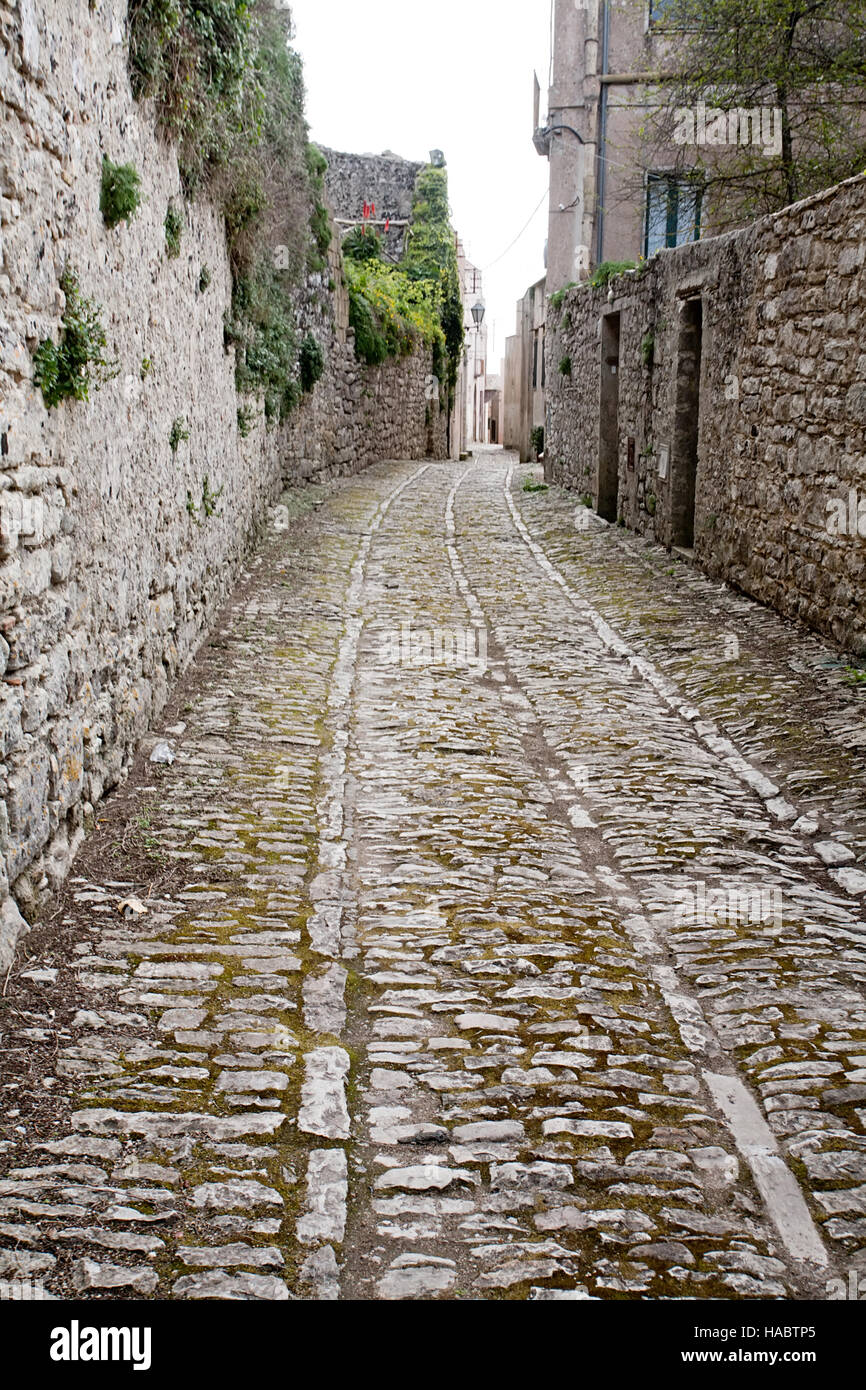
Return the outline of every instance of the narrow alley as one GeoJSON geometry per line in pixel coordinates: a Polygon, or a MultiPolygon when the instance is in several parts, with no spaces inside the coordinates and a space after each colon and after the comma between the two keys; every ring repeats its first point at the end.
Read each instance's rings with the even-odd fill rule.
{"type": "Polygon", "coordinates": [[[826,1299],[866,1235],[866,919],[866,752],[861,690],[835,647],[588,511],[503,450],[478,450],[468,462],[383,463],[355,478],[293,492],[292,516],[282,509],[122,787],[104,802],[52,915],[24,938],[0,1000],[7,1127],[0,1185],[0,1276],[41,1279],[55,1297],[314,1299],[826,1299]]]}

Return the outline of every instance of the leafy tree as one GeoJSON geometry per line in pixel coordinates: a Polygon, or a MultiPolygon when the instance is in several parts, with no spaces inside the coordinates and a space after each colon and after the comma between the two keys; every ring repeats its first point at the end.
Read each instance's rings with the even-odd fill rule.
{"type": "Polygon", "coordinates": [[[653,30],[671,41],[656,93],[660,106],[644,131],[652,163],[672,166],[691,176],[708,192],[718,224],[733,225],[779,208],[866,168],[866,0],[668,0],[653,30]],[[674,141],[683,110],[695,111],[700,103],[719,112],[765,110],[764,137],[773,129],[772,142],[754,137],[754,122],[731,141],[731,129],[716,128],[717,142],[708,134],[707,144],[674,141]],[[778,135],[769,122],[772,109],[779,112],[778,135]]]}

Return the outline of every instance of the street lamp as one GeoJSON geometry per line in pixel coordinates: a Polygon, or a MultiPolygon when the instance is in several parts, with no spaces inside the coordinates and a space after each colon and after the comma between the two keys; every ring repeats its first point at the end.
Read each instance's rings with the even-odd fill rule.
{"type": "Polygon", "coordinates": [[[471,308],[471,313],[477,329],[480,330],[486,311],[484,304],[480,300],[471,308]]]}

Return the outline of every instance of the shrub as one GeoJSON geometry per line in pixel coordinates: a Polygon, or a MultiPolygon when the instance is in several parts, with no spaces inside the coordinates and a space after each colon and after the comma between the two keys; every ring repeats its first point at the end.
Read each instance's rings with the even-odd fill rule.
{"type": "Polygon", "coordinates": [[[343,255],[359,262],[376,261],[382,260],[383,246],[383,240],[379,233],[373,228],[354,227],[343,240],[342,247],[343,255]]]}
{"type": "Polygon", "coordinates": [[[355,356],[369,365],[378,365],[385,361],[388,355],[388,344],[381,330],[371,305],[361,290],[350,284],[349,289],[349,324],[355,335],[355,356]]]}
{"type": "Polygon", "coordinates": [[[310,392],[321,378],[324,371],[324,354],[321,346],[317,340],[311,333],[307,333],[301,344],[299,352],[299,380],[302,391],[306,393],[310,392]]]}
{"type": "Polygon", "coordinates": [[[106,357],[106,333],[100,318],[100,307],[81,295],[77,275],[72,267],[67,266],[59,282],[66,301],[61,323],[62,334],[60,344],[56,345],[49,339],[42,340],[34,353],[34,381],[41,390],[46,407],[50,409],[65,399],[88,400],[91,389],[97,389],[118,374],[118,364],[106,357]]]}
{"type": "Polygon", "coordinates": [[[140,204],[140,177],[134,165],[130,163],[116,165],[107,156],[103,158],[100,194],[100,209],[107,228],[112,229],[122,221],[131,219],[140,204]]]}
{"type": "Polygon", "coordinates": [[[350,302],[350,324],[355,330],[356,355],[369,364],[378,365],[387,358],[409,354],[420,342],[426,342],[434,352],[434,374],[439,375],[445,358],[445,341],[437,307],[436,286],[426,279],[410,277],[401,266],[393,266],[380,261],[356,261],[351,258],[344,263],[350,302]]]}
{"type": "Polygon", "coordinates": [[[164,221],[164,226],[167,254],[169,258],[177,258],[180,253],[181,242],[184,228],[184,220],[183,215],[173,202],[169,202],[164,221]]]}

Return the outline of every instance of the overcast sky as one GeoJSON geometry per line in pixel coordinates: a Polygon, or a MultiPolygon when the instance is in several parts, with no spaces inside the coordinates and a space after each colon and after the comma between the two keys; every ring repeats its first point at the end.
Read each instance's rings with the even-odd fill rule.
{"type": "Polygon", "coordinates": [[[491,370],[498,370],[506,336],[514,332],[515,302],[544,272],[548,166],[532,146],[532,75],[538,69],[544,115],[548,82],[550,0],[361,0],[291,0],[296,30],[295,45],[304,58],[311,137],[332,148],[361,153],[381,153],[388,149],[408,159],[427,160],[431,149],[440,148],[446,155],[454,223],[472,260],[484,270],[484,296],[496,337],[490,353],[491,370]],[[531,225],[503,258],[502,254],[532,216],[531,225]]]}

